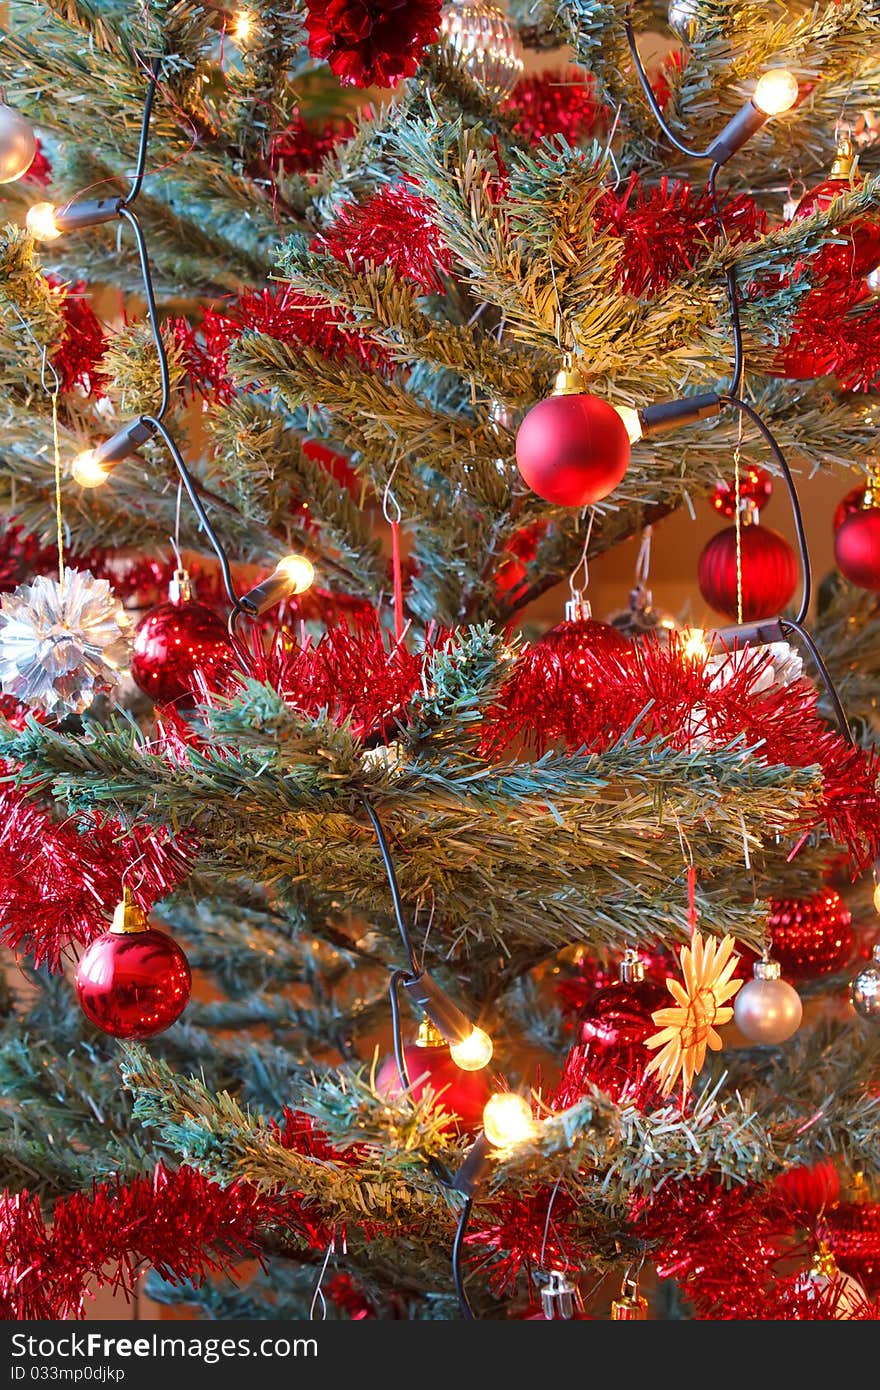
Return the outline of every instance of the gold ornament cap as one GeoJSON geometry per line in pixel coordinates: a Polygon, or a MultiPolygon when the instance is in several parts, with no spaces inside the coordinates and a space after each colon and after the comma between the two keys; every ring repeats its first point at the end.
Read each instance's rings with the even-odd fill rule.
{"type": "Polygon", "coordinates": [[[623,1279],[619,1298],[612,1301],[611,1310],[611,1320],[647,1320],[648,1314],[648,1302],[639,1292],[638,1279],[627,1274],[623,1279]]]}
{"type": "Polygon", "coordinates": [[[829,175],[829,179],[837,181],[850,181],[857,171],[858,159],[855,152],[851,135],[847,132],[841,132],[838,136],[836,154],[829,175]]]}
{"type": "Polygon", "coordinates": [[[144,911],[132,898],[128,890],[123,887],[123,897],[114,910],[112,922],[110,929],[114,934],[135,934],[149,929],[149,923],[144,911]]]}
{"type": "Polygon", "coordinates": [[[860,509],[867,510],[880,505],[880,465],[874,465],[868,475],[866,481],[864,493],[860,505],[860,509]]]}
{"type": "Polygon", "coordinates": [[[833,1252],[824,1241],[820,1241],[818,1249],[814,1255],[810,1273],[815,1277],[820,1277],[832,1280],[837,1278],[839,1274],[839,1268],[833,1252]]]}
{"type": "Polygon", "coordinates": [[[552,396],[558,396],[584,393],[586,384],[582,375],[575,365],[572,354],[566,353],[562,367],[556,376],[552,396]]]}
{"type": "Polygon", "coordinates": [[[428,1049],[435,1049],[447,1046],[447,1042],[435,1025],[427,1016],[423,1016],[419,1026],[414,1045],[419,1048],[428,1049]]]}

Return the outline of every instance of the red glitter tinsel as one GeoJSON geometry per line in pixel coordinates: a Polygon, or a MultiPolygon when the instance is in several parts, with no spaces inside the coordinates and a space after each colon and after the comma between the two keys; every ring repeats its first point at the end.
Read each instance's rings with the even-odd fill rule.
{"type": "Polygon", "coordinates": [[[294,110],[290,121],[284,130],[274,135],[270,143],[269,161],[273,170],[282,173],[301,173],[317,170],[325,157],[341,142],[352,137],[355,129],[354,123],[347,119],[336,120],[318,127],[309,124],[298,110],[294,110]]]}
{"type": "Polygon", "coordinates": [[[440,293],[444,289],[442,276],[449,273],[451,258],[433,219],[431,204],[423,198],[408,183],[397,183],[384,188],[361,204],[351,203],[342,208],[331,225],[312,241],[312,249],[325,252],[360,271],[369,263],[390,266],[399,274],[415,281],[427,293],[440,293]]]}
{"type": "Polygon", "coordinates": [[[50,360],[59,374],[63,391],[78,388],[86,395],[101,396],[107,379],[99,365],[107,346],[107,336],[86,298],[87,284],[83,279],[66,285],[57,277],[50,274],[45,278],[63,297],[62,311],[64,322],[64,329],[59,343],[50,360]]]}
{"type": "Polygon", "coordinates": [[[876,1295],[880,1290],[880,1204],[867,1203],[844,1203],[826,1211],[822,1220],[821,1232],[842,1268],[859,1279],[870,1295],[876,1295]]]}
{"type": "Polygon", "coordinates": [[[36,151],[33,159],[27,171],[22,178],[22,183],[35,183],[44,187],[48,186],[52,178],[52,165],[46,154],[39,137],[36,137],[36,151]]]}
{"type": "Polygon", "coordinates": [[[473,1255],[473,1267],[483,1271],[493,1292],[500,1295],[511,1291],[519,1278],[549,1267],[565,1269],[577,1267],[579,1246],[583,1240],[583,1231],[572,1230],[572,1219],[578,1209],[575,1201],[562,1186],[555,1193],[552,1185],[539,1190],[533,1195],[493,1200],[480,1208],[481,1225],[472,1229],[466,1238],[466,1246],[473,1255]],[[547,1224],[547,1214],[552,1200],[551,1221],[547,1224]],[[544,1238],[545,1224],[547,1228],[546,1244],[544,1238]]]}
{"type": "Polygon", "coordinates": [[[59,971],[64,954],[73,943],[86,944],[107,929],[107,919],[122,896],[123,878],[136,865],[130,888],[132,895],[145,909],[170,892],[186,875],[192,842],[172,839],[167,833],[145,825],[123,831],[117,822],[95,815],[58,823],[45,811],[10,788],[0,793],[0,943],[31,956],[35,965],[59,971]]]}
{"type": "Polygon", "coordinates": [[[307,0],[307,22],[310,54],[325,61],[345,85],[392,87],[416,71],[425,48],[437,38],[440,22],[441,0],[307,0]]]}
{"type": "Polygon", "coordinates": [[[151,1174],[126,1183],[108,1182],[55,1203],[51,1223],[44,1217],[38,1197],[25,1191],[0,1195],[0,1318],[7,1320],[55,1320],[84,1318],[87,1293],[100,1284],[131,1295],[142,1266],[149,1265],[169,1283],[202,1285],[208,1276],[230,1272],[236,1261],[260,1253],[262,1232],[269,1226],[286,1225],[285,1198],[262,1194],[244,1181],[222,1187],[188,1166],[171,1173],[160,1163],[151,1174]]]}
{"type": "Polygon", "coordinates": [[[514,120],[513,128],[516,134],[536,143],[542,138],[560,134],[571,145],[577,145],[594,134],[607,122],[608,110],[596,97],[594,79],[576,66],[561,71],[553,70],[539,72],[521,80],[502,107],[514,120]]]}
{"type": "Polygon", "coordinates": [[[361,1320],[377,1316],[371,1305],[349,1274],[339,1273],[331,1278],[324,1287],[326,1295],[339,1310],[345,1313],[350,1320],[361,1320]]]}

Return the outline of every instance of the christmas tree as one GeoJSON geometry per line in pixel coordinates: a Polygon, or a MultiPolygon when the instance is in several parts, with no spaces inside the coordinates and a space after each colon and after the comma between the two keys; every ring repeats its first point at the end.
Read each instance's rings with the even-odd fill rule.
{"type": "Polygon", "coordinates": [[[673,1317],[775,1319],[874,1318],[880,1305],[880,959],[871,867],[880,854],[876,683],[880,662],[880,497],[875,448],[880,329],[880,3],[676,0],[670,5],[515,0],[504,14],[479,0],[255,0],[245,12],[179,0],[142,5],[12,0],[2,34],[0,348],[4,394],[2,505],[0,940],[14,961],[0,1008],[2,1311],[6,1319],[82,1317],[101,1282],[132,1288],[144,1267],[150,1296],[221,1318],[357,1318],[673,1317]],[[647,568],[651,527],[703,498],[721,513],[694,578],[718,625],[683,631],[651,602],[647,568]],[[840,471],[836,575],[814,593],[798,503],[817,469],[840,471]],[[589,560],[641,534],[636,587],[614,622],[589,610],[589,560]],[[759,517],[772,486],[790,498],[800,553],[759,517]],[[568,579],[572,601],[547,633],[530,626],[535,601],[568,579]]]}

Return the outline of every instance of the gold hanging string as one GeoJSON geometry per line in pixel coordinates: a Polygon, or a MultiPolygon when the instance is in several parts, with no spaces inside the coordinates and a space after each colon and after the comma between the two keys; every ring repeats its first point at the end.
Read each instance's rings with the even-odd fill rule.
{"type": "Polygon", "coordinates": [[[59,584],[63,585],[65,572],[64,555],[64,528],[62,502],[62,471],[58,413],[58,399],[60,388],[60,380],[54,365],[48,360],[48,350],[45,345],[42,350],[41,373],[41,384],[49,396],[51,403],[54,473],[55,497],[55,512],[59,576],[59,584]],[[51,372],[52,384],[47,379],[47,372],[51,372]]]}

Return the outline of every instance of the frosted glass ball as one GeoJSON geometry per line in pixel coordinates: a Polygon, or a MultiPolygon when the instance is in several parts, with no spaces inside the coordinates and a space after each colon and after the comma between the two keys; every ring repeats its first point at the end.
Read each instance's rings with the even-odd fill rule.
{"type": "Polygon", "coordinates": [[[741,1032],[752,1042],[765,1045],[782,1043],[792,1037],[799,1027],[802,1017],[802,1002],[796,990],[780,978],[763,979],[755,978],[744,985],[737,994],[734,1007],[734,1019],[741,1032]]]}

